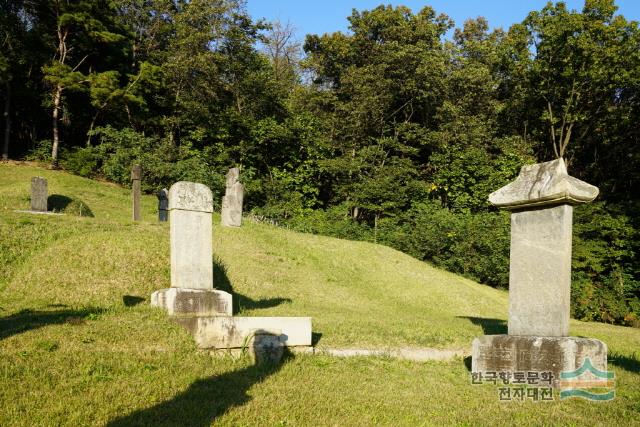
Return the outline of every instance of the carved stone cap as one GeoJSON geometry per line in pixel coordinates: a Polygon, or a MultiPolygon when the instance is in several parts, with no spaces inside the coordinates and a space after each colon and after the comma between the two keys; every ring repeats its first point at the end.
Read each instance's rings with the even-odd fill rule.
{"type": "Polygon", "coordinates": [[[519,209],[528,207],[561,204],[576,204],[587,203],[595,199],[599,192],[598,188],[568,175],[564,161],[562,158],[553,161],[523,166],[516,180],[490,194],[489,199],[490,203],[500,208],[507,209],[519,209]]]}
{"type": "Polygon", "coordinates": [[[213,212],[213,203],[212,192],[206,185],[192,182],[181,181],[172,185],[169,191],[169,210],[177,209],[182,210],[187,210],[201,212],[213,212]]]}

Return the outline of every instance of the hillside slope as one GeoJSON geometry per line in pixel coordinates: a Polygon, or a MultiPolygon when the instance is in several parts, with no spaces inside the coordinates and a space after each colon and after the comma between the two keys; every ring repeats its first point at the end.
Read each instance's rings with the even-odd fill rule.
{"type": "MultiPolygon", "coordinates": [[[[477,407],[494,403],[472,400],[457,412],[450,412],[454,401],[427,404],[419,394],[428,389],[435,393],[442,384],[417,379],[445,375],[453,387],[462,387],[465,395],[472,395],[463,363],[418,365],[396,361],[368,362],[338,361],[324,357],[299,357],[281,369],[282,378],[264,381],[265,372],[255,372],[237,360],[216,360],[196,351],[189,335],[148,304],[150,293],[169,286],[168,224],[156,223],[155,196],[143,196],[143,222],[130,222],[129,190],[31,165],[0,164],[0,392],[0,424],[46,424],[50,423],[99,424],[130,413],[124,424],[153,420],[170,412],[174,418],[203,411],[200,401],[226,383],[246,384],[239,395],[221,396],[215,409],[204,410],[202,426],[219,415],[228,424],[272,424],[285,420],[308,423],[307,412],[332,413],[317,419],[317,424],[348,423],[351,416],[366,423],[416,423],[428,413],[437,419],[476,423],[477,407]],[[81,205],[94,216],[79,216],[79,209],[60,216],[35,215],[13,211],[28,208],[30,176],[42,175],[49,180],[49,193],[64,196],[68,207],[81,205]],[[296,394],[301,409],[279,406],[270,393],[296,394]],[[308,379],[325,399],[309,406],[308,379]],[[365,399],[368,393],[390,401],[380,408],[365,399]],[[391,384],[384,387],[371,379],[389,374],[391,384]],[[393,384],[411,390],[395,395],[393,384]],[[255,386],[254,400],[244,394],[255,386]],[[279,408],[272,414],[262,413],[274,405],[279,408]],[[30,405],[34,401],[47,401],[43,406],[30,405]],[[344,389],[335,390],[335,383],[344,384],[344,389]]],[[[216,286],[233,291],[240,315],[312,316],[317,346],[354,348],[419,347],[469,349],[473,337],[487,333],[502,333],[506,330],[507,294],[433,267],[387,247],[299,233],[247,221],[240,230],[218,227],[219,217],[214,214],[214,243],[216,286]]],[[[640,330],[573,321],[571,334],[603,339],[609,346],[614,366],[621,366],[619,399],[600,412],[576,404],[567,416],[575,422],[594,422],[617,418],[623,420],[640,409],[638,362],[640,330]]],[[[514,415],[511,410],[501,410],[505,421],[514,415]]],[[[494,395],[481,390],[486,399],[494,395]]]]}

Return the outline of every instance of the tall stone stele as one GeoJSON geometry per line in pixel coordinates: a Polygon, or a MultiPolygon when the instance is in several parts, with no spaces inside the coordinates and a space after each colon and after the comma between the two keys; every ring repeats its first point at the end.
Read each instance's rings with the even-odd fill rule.
{"type": "Polygon", "coordinates": [[[31,211],[40,212],[47,212],[48,188],[48,183],[46,179],[42,177],[32,177],[31,182],[31,211]]]}
{"type": "Polygon", "coordinates": [[[475,338],[472,347],[472,372],[522,372],[533,371],[553,373],[556,386],[561,372],[577,370],[588,356],[594,367],[606,372],[607,364],[607,346],[597,339],[569,337],[570,292],[571,282],[572,213],[574,205],[591,202],[598,194],[598,188],[568,175],[564,161],[559,159],[549,162],[524,166],[515,181],[491,194],[488,199],[494,206],[511,211],[511,230],[509,294],[508,335],[491,335],[475,338]]]}
{"type": "Polygon", "coordinates": [[[226,175],[226,191],[222,201],[221,220],[222,226],[240,227],[242,219],[244,187],[239,181],[239,176],[240,172],[238,168],[231,168],[226,175]]]}
{"type": "Polygon", "coordinates": [[[232,315],[231,294],[214,289],[213,275],[212,215],[213,209],[212,194],[209,188],[202,184],[190,182],[176,182],[169,191],[170,232],[171,288],[154,292],[151,297],[151,305],[164,307],[170,315],[201,316],[232,315]]]}
{"type": "Polygon", "coordinates": [[[132,217],[133,221],[141,221],[141,183],[142,169],[140,165],[134,164],[132,167],[131,177],[132,181],[132,217]]]}

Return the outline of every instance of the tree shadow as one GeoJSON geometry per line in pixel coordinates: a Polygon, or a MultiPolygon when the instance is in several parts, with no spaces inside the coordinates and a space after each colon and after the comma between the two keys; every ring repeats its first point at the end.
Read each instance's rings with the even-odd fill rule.
{"type": "Polygon", "coordinates": [[[86,217],[95,217],[89,206],[81,200],[71,198],[65,195],[53,194],[48,197],[47,204],[48,211],[54,212],[65,213],[71,215],[86,217]]]}
{"type": "Polygon", "coordinates": [[[470,320],[473,324],[481,326],[485,335],[495,335],[506,334],[508,329],[506,321],[501,319],[486,318],[467,316],[457,316],[457,318],[461,318],[470,320]]]}
{"type": "Polygon", "coordinates": [[[472,356],[466,356],[463,358],[463,362],[466,368],[470,373],[472,369],[472,356]]]}
{"type": "Polygon", "coordinates": [[[45,311],[26,309],[8,316],[0,318],[0,340],[31,330],[54,324],[61,324],[66,323],[76,325],[83,324],[86,318],[92,315],[102,314],[106,310],[99,308],[87,308],[79,310],[70,310],[70,309],[51,311],[45,311]]]}
{"type": "Polygon", "coordinates": [[[323,334],[318,332],[312,332],[312,347],[316,347],[322,337],[323,334]]]}
{"type": "Polygon", "coordinates": [[[288,303],[292,301],[290,298],[276,297],[256,300],[235,291],[227,275],[227,269],[223,262],[218,257],[214,256],[213,265],[213,274],[214,288],[220,290],[230,293],[233,297],[232,302],[234,315],[240,312],[241,308],[248,309],[265,309],[274,307],[284,303],[288,303]]]}
{"type": "Polygon", "coordinates": [[[47,207],[49,211],[53,211],[60,212],[64,211],[66,208],[73,200],[67,196],[56,194],[48,196],[47,203],[47,207]]]}
{"type": "Polygon", "coordinates": [[[145,301],[145,298],[137,296],[125,295],[122,297],[123,303],[126,307],[132,307],[137,305],[145,301]]]}
{"type": "Polygon", "coordinates": [[[640,373],[640,361],[635,354],[631,357],[617,353],[611,353],[608,357],[608,362],[631,373],[640,373]]]}
{"type": "MultiPolygon", "coordinates": [[[[256,364],[239,370],[198,380],[192,383],[186,390],[172,398],[149,408],[136,411],[130,414],[113,420],[106,425],[110,427],[141,426],[187,426],[198,427],[211,425],[216,419],[235,407],[239,407],[249,402],[252,397],[247,393],[251,387],[263,381],[280,370],[283,363],[266,363],[256,364]]],[[[292,357],[286,350],[282,362],[292,357]]]]}

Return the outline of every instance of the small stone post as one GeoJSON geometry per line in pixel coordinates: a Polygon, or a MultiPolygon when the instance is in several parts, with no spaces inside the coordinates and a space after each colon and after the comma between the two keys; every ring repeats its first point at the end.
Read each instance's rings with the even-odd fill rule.
{"type": "Polygon", "coordinates": [[[152,305],[166,308],[169,314],[192,315],[232,315],[231,295],[226,292],[214,290],[213,275],[212,215],[213,209],[212,194],[209,188],[202,184],[190,182],[178,182],[171,186],[169,193],[170,233],[171,288],[157,291],[152,294],[152,305]]]}
{"type": "Polygon", "coordinates": [[[239,181],[239,174],[240,172],[238,168],[231,168],[226,175],[226,191],[222,201],[221,224],[224,226],[240,227],[242,221],[243,201],[244,187],[239,181]]]}
{"type": "Polygon", "coordinates": [[[48,183],[46,179],[42,177],[32,177],[31,182],[31,210],[38,212],[47,212],[48,188],[48,183]]]}
{"type": "Polygon", "coordinates": [[[570,292],[571,286],[571,254],[573,205],[590,202],[598,195],[598,188],[568,175],[564,161],[559,159],[549,162],[524,166],[515,181],[491,194],[488,199],[493,205],[511,211],[511,230],[508,329],[508,335],[492,335],[474,339],[472,354],[472,371],[477,372],[500,371],[514,372],[529,371],[549,371],[558,379],[560,372],[576,370],[588,356],[593,366],[605,371],[607,366],[607,351],[605,343],[594,339],[569,337],[570,292]]]}
{"type": "Polygon", "coordinates": [[[140,165],[134,164],[132,168],[131,176],[132,182],[132,190],[133,212],[133,221],[141,221],[141,210],[140,206],[141,194],[141,181],[142,169],[140,165]]]}
{"type": "Polygon", "coordinates": [[[168,221],[169,192],[165,187],[156,193],[158,200],[158,222],[164,222],[168,221]]]}

